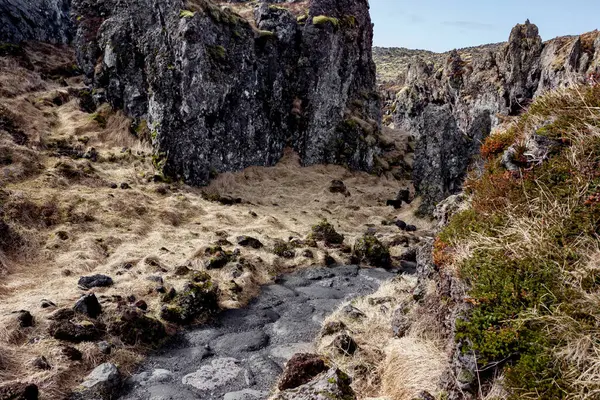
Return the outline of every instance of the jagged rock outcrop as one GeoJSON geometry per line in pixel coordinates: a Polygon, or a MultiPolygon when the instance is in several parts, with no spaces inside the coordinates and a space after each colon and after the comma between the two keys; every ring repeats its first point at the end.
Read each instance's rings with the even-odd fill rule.
{"type": "Polygon", "coordinates": [[[145,0],[133,2],[74,0],[74,14],[79,15],[76,42],[79,62],[98,92],[104,91],[109,102],[149,127],[156,152],[156,165],[168,175],[183,179],[190,184],[205,184],[214,173],[241,169],[253,165],[272,165],[280,159],[287,145],[299,153],[304,164],[335,163],[366,171],[373,167],[380,127],[379,99],[375,90],[375,68],[371,56],[372,30],[367,0],[314,0],[307,16],[298,18],[284,8],[262,3],[255,9],[256,27],[237,15],[206,0],[145,0]]]}
{"type": "Polygon", "coordinates": [[[596,31],[581,36],[559,38],[543,43],[536,26],[528,21],[513,28],[508,43],[477,48],[470,57],[462,57],[469,49],[449,52],[438,62],[430,55],[428,63],[417,56],[397,81],[404,85],[397,93],[391,106],[395,125],[414,134],[417,139],[414,169],[414,178],[416,189],[423,198],[421,213],[432,214],[436,203],[461,190],[461,185],[467,169],[478,152],[481,142],[500,121],[502,116],[517,115],[535,97],[548,90],[584,82],[589,73],[600,71],[600,34],[596,31]]]}
{"type": "Polygon", "coordinates": [[[47,42],[55,44],[68,44],[72,38],[73,30],[70,14],[70,6],[71,0],[0,0],[0,42],[16,43],[28,40],[47,42]]]}

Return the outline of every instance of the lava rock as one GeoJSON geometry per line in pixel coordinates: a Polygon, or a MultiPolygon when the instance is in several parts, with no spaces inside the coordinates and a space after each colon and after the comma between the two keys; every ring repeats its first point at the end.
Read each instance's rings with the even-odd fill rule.
{"type": "Polygon", "coordinates": [[[162,307],[161,312],[161,318],[166,321],[181,324],[188,324],[198,317],[207,317],[218,311],[218,288],[210,280],[202,283],[187,283],[182,292],[177,294],[171,303],[162,307]]]}
{"type": "Polygon", "coordinates": [[[323,264],[328,267],[337,264],[337,261],[329,254],[325,254],[323,258],[323,264]]]}
{"type": "Polygon", "coordinates": [[[346,197],[351,195],[350,194],[346,186],[343,181],[339,180],[332,180],[329,187],[329,191],[332,193],[337,193],[342,194],[346,196],[346,197]]]}
{"type": "Polygon", "coordinates": [[[346,326],[343,322],[339,321],[330,321],[323,326],[321,330],[321,335],[323,336],[332,335],[339,332],[346,330],[346,326]]]}
{"type": "Polygon", "coordinates": [[[118,319],[109,325],[109,333],[120,338],[123,343],[130,345],[134,345],[139,343],[148,344],[156,344],[166,337],[166,331],[164,325],[156,319],[147,316],[137,309],[129,308],[121,312],[118,319]]]}
{"type": "Polygon", "coordinates": [[[48,331],[49,333],[54,339],[68,341],[74,343],[79,343],[85,341],[94,341],[100,339],[104,333],[104,325],[85,320],[73,321],[65,319],[54,321],[50,324],[48,331]]]}
{"type": "Polygon", "coordinates": [[[44,309],[47,308],[56,307],[56,304],[51,301],[44,299],[41,302],[40,307],[44,309]]]}
{"type": "Polygon", "coordinates": [[[258,239],[248,236],[239,236],[237,239],[237,243],[241,246],[246,247],[250,247],[256,249],[260,249],[260,248],[264,247],[263,243],[258,240],[258,239]]]}
{"type": "Polygon", "coordinates": [[[32,361],[32,365],[37,368],[43,370],[48,370],[52,369],[52,367],[44,356],[39,356],[32,361]]]}
{"type": "Polygon", "coordinates": [[[360,262],[366,262],[373,266],[386,268],[391,265],[391,258],[388,247],[387,247],[382,243],[372,234],[367,234],[358,239],[354,245],[353,254],[360,262]]]}
{"type": "Polygon", "coordinates": [[[18,312],[18,314],[17,319],[19,323],[19,326],[22,328],[32,327],[34,324],[34,318],[30,312],[25,310],[22,310],[18,312]]]}
{"type": "Polygon", "coordinates": [[[98,274],[96,275],[88,276],[84,276],[79,279],[78,284],[81,288],[90,289],[96,287],[108,287],[112,286],[114,282],[111,277],[104,275],[98,274]]]}
{"type": "Polygon", "coordinates": [[[4,383],[0,384],[0,399],[5,400],[38,400],[39,391],[37,386],[35,384],[31,384],[20,382],[12,382],[10,383],[4,383]]]}
{"type": "Polygon", "coordinates": [[[77,349],[74,347],[70,346],[66,346],[61,349],[61,353],[68,359],[72,361],[81,361],[83,357],[82,352],[77,349]]]}
{"type": "Polygon", "coordinates": [[[304,354],[300,353],[293,356],[287,363],[280,381],[278,385],[279,390],[293,389],[309,382],[315,377],[328,369],[323,359],[319,355],[311,354],[304,354]]]}
{"type": "Polygon", "coordinates": [[[117,390],[122,386],[122,376],[115,364],[109,363],[104,363],[95,368],[85,379],[75,393],[75,397],[77,400],[90,399],[94,399],[98,398],[103,399],[110,399],[115,397],[117,390]]]}
{"type": "Polygon", "coordinates": [[[102,307],[99,302],[95,294],[91,293],[83,296],[77,301],[73,308],[75,312],[83,314],[95,319],[97,317],[102,313],[102,307]]]}
{"type": "Polygon", "coordinates": [[[334,351],[341,355],[350,356],[354,354],[357,350],[358,346],[352,337],[344,333],[337,336],[333,341],[331,345],[334,351]]]}
{"type": "Polygon", "coordinates": [[[407,226],[406,222],[405,222],[401,220],[396,220],[394,223],[399,229],[404,230],[405,230],[407,226]]]}
{"type": "Polygon", "coordinates": [[[144,311],[145,311],[149,308],[148,307],[147,303],[143,300],[140,300],[135,303],[135,307],[136,307],[144,311]]]}

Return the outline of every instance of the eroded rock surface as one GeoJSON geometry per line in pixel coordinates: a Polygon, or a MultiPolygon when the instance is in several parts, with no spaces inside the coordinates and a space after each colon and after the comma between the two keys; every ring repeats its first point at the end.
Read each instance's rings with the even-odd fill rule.
{"type": "MultiPolygon", "coordinates": [[[[140,370],[130,381],[128,393],[121,398],[129,400],[170,399],[267,399],[271,390],[275,387],[287,361],[299,353],[314,353],[313,341],[318,334],[323,320],[341,304],[357,296],[369,294],[375,291],[384,280],[390,279],[396,274],[380,269],[360,269],[356,265],[302,271],[283,277],[275,284],[264,287],[261,295],[245,309],[224,311],[214,325],[204,326],[182,333],[159,352],[149,357],[140,370]]],[[[347,392],[347,377],[337,371],[333,370],[323,374],[314,381],[300,378],[294,390],[300,393],[310,393],[322,386],[336,395],[347,392]]],[[[283,393],[281,398],[292,398],[290,393],[283,393]]],[[[318,375],[324,368],[314,370],[313,376],[318,375]]]]}
{"type": "Polygon", "coordinates": [[[105,94],[111,104],[137,119],[139,131],[148,130],[156,149],[156,166],[166,174],[182,178],[190,184],[205,184],[215,173],[242,169],[252,165],[272,165],[280,159],[287,145],[300,153],[303,164],[328,163],[343,164],[355,169],[371,170],[377,152],[381,115],[375,83],[375,67],[371,57],[372,29],[367,0],[315,0],[311,4],[307,18],[299,20],[286,9],[262,3],[255,9],[256,28],[237,15],[209,1],[147,0],[133,2],[74,0],[74,13],[79,16],[76,43],[79,62],[96,89],[105,94]]]}
{"type": "Polygon", "coordinates": [[[68,44],[73,37],[73,27],[70,16],[70,6],[71,0],[0,0],[0,42],[17,43],[28,40],[32,40],[60,44],[68,44]]]}

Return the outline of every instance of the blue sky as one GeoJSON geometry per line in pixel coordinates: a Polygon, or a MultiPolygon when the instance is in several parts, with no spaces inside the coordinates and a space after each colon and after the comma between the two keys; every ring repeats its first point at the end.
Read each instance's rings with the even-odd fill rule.
{"type": "Polygon", "coordinates": [[[528,18],[539,27],[542,38],[546,40],[559,36],[571,34],[578,34],[600,28],[600,0],[412,0],[370,0],[372,20],[375,24],[375,46],[404,47],[437,51],[443,51],[482,44],[506,41],[513,26],[517,23],[522,23],[528,18]]]}

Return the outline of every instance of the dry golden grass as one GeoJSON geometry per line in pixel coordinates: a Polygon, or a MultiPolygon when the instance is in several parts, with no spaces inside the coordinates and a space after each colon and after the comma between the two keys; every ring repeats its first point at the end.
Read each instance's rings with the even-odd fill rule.
{"type": "MultiPolygon", "coordinates": [[[[351,337],[355,340],[358,346],[357,352],[351,356],[342,356],[331,350],[330,344],[336,335],[326,336],[319,339],[317,346],[319,353],[325,355],[333,363],[349,373],[353,379],[353,387],[359,399],[374,397],[396,400],[411,400],[421,391],[426,390],[435,395],[440,391],[439,380],[447,365],[448,356],[444,348],[445,344],[436,324],[428,314],[422,312],[412,299],[412,291],[416,285],[416,276],[403,276],[383,285],[375,294],[354,300],[350,303],[364,313],[366,317],[357,319],[351,318],[342,312],[343,306],[324,321],[324,325],[333,321],[342,321],[351,337]],[[398,338],[394,337],[392,329],[392,317],[394,310],[403,307],[410,322],[410,328],[404,337],[398,338]]],[[[429,293],[435,290],[433,283],[427,289],[429,293]]]]}

